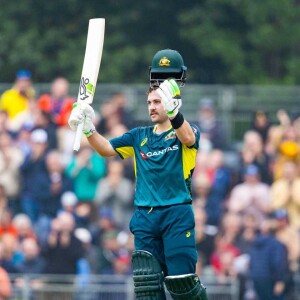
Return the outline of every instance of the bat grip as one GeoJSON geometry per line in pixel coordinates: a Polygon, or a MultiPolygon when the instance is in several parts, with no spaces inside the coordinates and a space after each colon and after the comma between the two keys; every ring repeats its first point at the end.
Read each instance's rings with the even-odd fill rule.
{"type": "Polygon", "coordinates": [[[75,139],[74,143],[73,148],[74,151],[78,151],[80,149],[80,145],[82,133],[83,126],[83,122],[82,122],[78,124],[76,132],[75,139]]]}

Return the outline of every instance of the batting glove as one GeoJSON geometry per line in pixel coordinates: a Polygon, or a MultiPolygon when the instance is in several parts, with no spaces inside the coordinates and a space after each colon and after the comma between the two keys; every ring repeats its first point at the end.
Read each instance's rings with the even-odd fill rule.
{"type": "Polygon", "coordinates": [[[168,79],[161,83],[157,91],[161,97],[161,100],[164,108],[168,117],[172,119],[176,116],[178,112],[180,107],[182,106],[181,93],[179,88],[175,80],[173,79],[168,79]]]}
{"type": "Polygon", "coordinates": [[[79,124],[83,122],[83,132],[87,137],[91,135],[91,134],[95,132],[95,127],[92,121],[95,117],[95,113],[93,109],[90,105],[83,101],[80,101],[73,104],[73,108],[69,118],[68,123],[70,127],[73,131],[76,131],[79,124]]]}

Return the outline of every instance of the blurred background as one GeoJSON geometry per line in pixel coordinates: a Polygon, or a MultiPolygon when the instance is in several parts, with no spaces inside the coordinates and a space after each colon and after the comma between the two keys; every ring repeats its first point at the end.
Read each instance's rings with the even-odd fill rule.
{"type": "Polygon", "coordinates": [[[300,2],[296,0],[242,1],[238,0],[158,1],[113,1],[79,0],[51,1],[24,0],[18,2],[0,1],[0,286],[0,299],[133,299],[131,257],[133,238],[127,227],[133,211],[134,176],[132,160],[104,159],[95,154],[84,139],[79,153],[72,152],[74,133],[70,131],[67,122],[73,104],[76,100],[83,61],[89,19],[102,17],[106,19],[104,48],[94,103],[97,130],[110,139],[140,125],[150,125],[146,104],[146,92],[149,85],[149,68],[153,55],[159,50],[169,48],[180,51],[188,68],[186,86],[182,89],[183,115],[201,128],[201,143],[193,179],[193,204],[195,214],[198,256],[197,272],[208,289],[209,300],[299,300],[300,286],[299,260],[300,256],[300,87],[300,2]]]}

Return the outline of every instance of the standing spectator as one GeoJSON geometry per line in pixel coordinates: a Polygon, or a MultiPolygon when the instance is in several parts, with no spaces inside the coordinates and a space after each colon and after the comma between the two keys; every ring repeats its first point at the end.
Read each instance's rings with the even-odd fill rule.
{"type": "Polygon", "coordinates": [[[79,201],[84,201],[90,203],[94,201],[96,193],[97,186],[100,179],[105,175],[106,169],[106,164],[105,159],[101,157],[93,151],[91,147],[87,145],[82,145],[80,149],[76,155],[66,169],[66,172],[69,177],[73,179],[74,185],[74,190],[77,197],[79,201]]]}
{"type": "Polygon", "coordinates": [[[32,86],[32,79],[31,81],[32,73],[28,70],[19,70],[16,74],[16,79],[13,87],[2,94],[0,102],[0,108],[8,113],[9,122],[13,122],[16,117],[17,117],[19,113],[26,111],[28,107],[28,101],[33,98],[34,100],[35,92],[32,86]]]}
{"type": "Polygon", "coordinates": [[[72,97],[69,96],[69,83],[66,78],[59,77],[52,82],[51,89],[50,93],[41,95],[41,96],[38,100],[38,105],[41,110],[45,112],[50,113],[55,124],[59,126],[66,126],[70,113],[72,109],[72,106],[75,101],[72,97]]]}
{"type": "Polygon", "coordinates": [[[269,130],[271,126],[271,123],[267,114],[267,113],[261,110],[257,110],[253,115],[253,118],[251,122],[251,127],[250,129],[255,131],[260,135],[262,139],[264,144],[266,143],[268,138],[269,130]]]}
{"type": "Polygon", "coordinates": [[[4,188],[6,195],[8,199],[8,206],[12,209],[13,213],[17,213],[19,210],[19,204],[20,182],[20,172],[19,168],[23,160],[23,155],[21,151],[14,145],[11,136],[7,133],[1,133],[0,136],[0,183],[4,188]]]}
{"type": "Polygon", "coordinates": [[[37,129],[32,132],[30,137],[31,141],[31,151],[29,155],[25,159],[20,168],[22,179],[21,195],[20,197],[22,210],[29,216],[32,222],[36,222],[39,214],[39,205],[41,200],[44,196],[44,191],[45,181],[47,178],[47,171],[45,162],[47,147],[47,133],[41,129],[37,129]]]}
{"type": "Polygon", "coordinates": [[[278,241],[274,236],[270,234],[270,227],[271,225],[269,220],[263,222],[260,233],[255,240],[250,250],[250,262],[249,273],[259,300],[281,300],[285,299],[284,295],[288,271],[288,258],[286,246],[278,241]]]}
{"type": "Polygon", "coordinates": [[[0,300],[10,299],[9,298],[12,293],[12,288],[10,280],[8,274],[5,269],[3,269],[0,265],[0,300]]]}
{"type": "Polygon", "coordinates": [[[264,219],[265,219],[269,212],[271,207],[270,190],[269,186],[260,180],[260,175],[258,167],[255,165],[248,165],[244,170],[244,182],[241,183],[235,186],[232,190],[228,200],[228,210],[232,212],[242,214],[254,213],[257,217],[260,223],[264,219]]]}
{"type": "Polygon", "coordinates": [[[48,140],[48,148],[51,149],[57,149],[58,145],[57,128],[57,126],[52,120],[50,113],[41,110],[37,110],[34,117],[34,126],[33,130],[39,128],[44,130],[47,132],[48,140]]]}
{"type": "MultiPolygon", "coordinates": [[[[253,130],[248,130],[244,135],[243,140],[243,144],[242,153],[246,150],[248,160],[251,156],[251,158],[249,162],[245,157],[241,157],[241,160],[239,169],[243,171],[243,170],[247,165],[252,164],[258,166],[262,182],[269,184],[273,181],[271,169],[272,159],[265,151],[263,140],[259,133],[253,130]]],[[[241,178],[242,180],[243,175],[242,173],[241,178]]]]}
{"type": "Polygon", "coordinates": [[[80,259],[84,257],[84,250],[82,244],[78,238],[74,234],[75,222],[73,217],[70,213],[62,212],[57,218],[52,220],[51,231],[48,237],[48,243],[44,248],[42,253],[46,261],[45,273],[50,274],[77,274],[77,264],[80,259]]]}
{"type": "Polygon", "coordinates": [[[199,105],[198,115],[196,124],[199,126],[202,136],[201,135],[202,143],[205,138],[212,144],[212,148],[222,149],[226,149],[226,136],[225,127],[221,120],[218,118],[216,110],[212,99],[205,98],[200,100],[199,105]]]}
{"type": "Polygon", "coordinates": [[[132,201],[134,188],[132,182],[123,176],[124,167],[121,161],[113,160],[108,161],[107,176],[100,180],[97,191],[96,198],[96,202],[97,206],[102,207],[109,207],[113,210],[114,218],[117,221],[119,226],[123,226],[129,222],[133,211],[132,201]]]}
{"type": "Polygon", "coordinates": [[[297,165],[293,162],[286,162],[283,166],[283,177],[274,181],[274,182],[271,186],[271,202],[272,210],[276,210],[281,208],[286,209],[288,214],[289,220],[291,225],[295,226],[299,231],[300,227],[300,178],[298,174],[297,165]]]}

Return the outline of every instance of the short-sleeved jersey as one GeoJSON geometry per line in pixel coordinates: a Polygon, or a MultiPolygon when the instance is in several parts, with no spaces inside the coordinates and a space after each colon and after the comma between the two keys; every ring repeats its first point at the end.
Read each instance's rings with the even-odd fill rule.
{"type": "Polygon", "coordinates": [[[147,206],[151,207],[164,206],[186,203],[191,203],[192,199],[191,194],[191,178],[196,162],[196,156],[199,145],[200,131],[195,125],[191,124],[196,140],[195,144],[190,147],[183,145],[177,137],[174,129],[171,127],[167,131],[160,134],[155,134],[156,126],[140,127],[133,129],[121,136],[110,140],[112,146],[122,159],[130,157],[134,157],[134,166],[136,179],[136,183],[134,204],[137,206],[147,206]]]}

